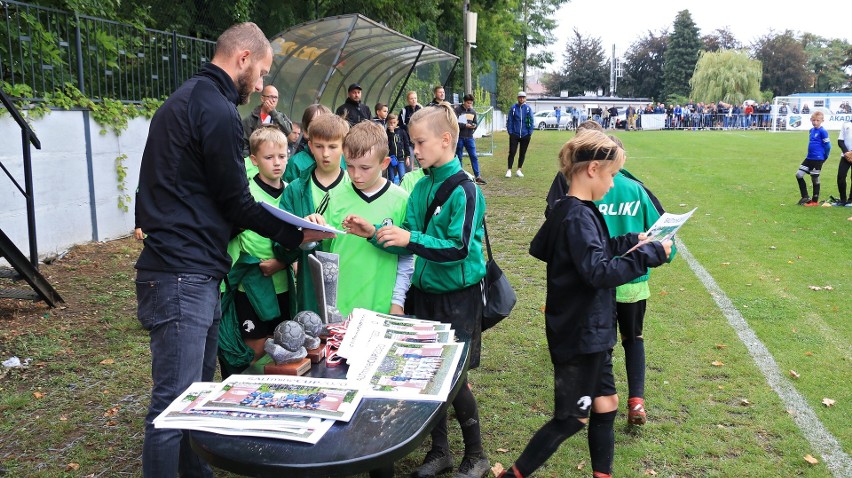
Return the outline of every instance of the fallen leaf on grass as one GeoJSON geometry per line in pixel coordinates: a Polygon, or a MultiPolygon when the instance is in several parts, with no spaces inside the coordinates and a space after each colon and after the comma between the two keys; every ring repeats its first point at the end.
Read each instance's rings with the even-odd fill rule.
{"type": "Polygon", "coordinates": [[[59,419],[61,421],[67,421],[68,419],[66,415],[61,415],[59,419]]]}
{"type": "Polygon", "coordinates": [[[791,369],[789,372],[791,377],[796,379],[800,378],[800,374],[796,372],[797,371],[791,369]]]}
{"type": "Polygon", "coordinates": [[[711,365],[718,367],[721,367],[725,365],[722,361],[716,360],[711,363],[711,365]]]}
{"type": "Polygon", "coordinates": [[[644,475],[649,476],[656,476],[657,474],[657,472],[655,470],[651,469],[647,469],[644,471],[644,475]]]}
{"type": "Polygon", "coordinates": [[[833,290],[833,287],[829,285],[825,285],[827,286],[823,286],[823,290],[827,290],[829,291],[833,290]]]}
{"type": "Polygon", "coordinates": [[[822,287],[810,285],[809,288],[811,290],[818,291],[822,290],[822,287]]]}
{"type": "Polygon", "coordinates": [[[39,392],[35,391],[37,392],[33,392],[32,394],[34,398],[39,399],[43,398],[45,396],[43,393],[39,392]]]}
{"type": "Polygon", "coordinates": [[[492,475],[496,477],[500,475],[504,470],[504,468],[502,464],[498,462],[491,468],[492,475]]]}
{"type": "Polygon", "coordinates": [[[751,405],[751,402],[747,399],[741,399],[740,404],[743,406],[747,406],[751,405]]]}
{"type": "Polygon", "coordinates": [[[105,359],[101,361],[100,360],[99,364],[104,365],[110,365],[115,363],[114,359],[105,359]]]}
{"type": "Polygon", "coordinates": [[[664,291],[660,291],[659,294],[661,296],[665,296],[669,294],[667,291],[663,290],[664,291]]]}
{"type": "Polygon", "coordinates": [[[120,409],[121,408],[116,406],[109,409],[102,415],[105,417],[111,417],[117,415],[120,409]]]}
{"type": "Polygon", "coordinates": [[[65,469],[66,473],[68,471],[74,471],[78,470],[80,466],[78,463],[73,463],[73,462],[67,464],[65,469]]]}
{"type": "Polygon", "coordinates": [[[819,460],[818,460],[811,455],[809,454],[808,454],[804,456],[804,460],[813,465],[815,465],[819,463],[819,460]]]}
{"type": "Polygon", "coordinates": [[[792,260],[788,260],[788,264],[793,264],[793,261],[792,260]]]}
{"type": "Polygon", "coordinates": [[[111,420],[106,422],[106,426],[113,427],[117,425],[118,424],[116,421],[112,420],[111,420]]]}
{"type": "Polygon", "coordinates": [[[730,265],[732,263],[728,262],[722,262],[721,265],[726,266],[730,265]]]}
{"type": "Polygon", "coordinates": [[[585,460],[581,460],[577,465],[577,470],[581,470],[585,468],[586,463],[585,460]]]}
{"type": "Polygon", "coordinates": [[[813,352],[808,351],[804,353],[806,354],[804,355],[809,356],[813,356],[813,352]]]}
{"type": "Polygon", "coordinates": [[[499,448],[495,450],[499,453],[506,453],[510,450],[503,448],[499,448]]]}
{"type": "Polygon", "coordinates": [[[726,344],[722,343],[718,343],[714,345],[716,348],[721,350],[726,348],[729,346],[726,344]]]}
{"type": "Polygon", "coordinates": [[[827,407],[832,407],[836,402],[835,400],[828,398],[823,398],[821,403],[827,407]]]}

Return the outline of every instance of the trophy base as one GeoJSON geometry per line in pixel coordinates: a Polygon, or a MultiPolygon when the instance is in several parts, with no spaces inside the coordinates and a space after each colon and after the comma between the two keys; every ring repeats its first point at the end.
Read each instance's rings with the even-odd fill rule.
{"type": "Polygon", "coordinates": [[[264,366],[264,374],[271,375],[303,375],[311,369],[311,359],[307,358],[304,358],[295,362],[283,364],[268,364],[264,366]]]}

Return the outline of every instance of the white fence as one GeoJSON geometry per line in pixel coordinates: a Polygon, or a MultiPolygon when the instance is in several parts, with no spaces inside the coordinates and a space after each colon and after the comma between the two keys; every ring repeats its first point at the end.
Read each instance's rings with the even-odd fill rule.
{"type": "MultiPolygon", "coordinates": [[[[101,136],[101,127],[83,111],[53,111],[43,118],[31,122],[33,129],[41,142],[42,150],[32,149],[33,182],[38,251],[41,258],[59,253],[77,244],[114,239],[131,233],[134,226],[134,198],[141,158],[148,132],[149,121],[143,118],[131,120],[127,129],[119,138],[111,132],[101,136]],[[124,182],[130,199],[127,213],[118,208],[119,192],[115,159],[122,154],[128,156],[122,161],[128,172],[124,182]]],[[[27,215],[25,199],[5,174],[0,174],[0,227],[24,253],[28,255],[27,215]]],[[[24,184],[23,159],[20,129],[7,114],[0,119],[0,161],[20,185],[24,184]]]]}

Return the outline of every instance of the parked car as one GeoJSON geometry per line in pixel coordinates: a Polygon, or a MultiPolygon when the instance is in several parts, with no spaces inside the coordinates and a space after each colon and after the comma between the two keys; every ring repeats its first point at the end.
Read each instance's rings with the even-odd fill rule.
{"type": "Polygon", "coordinates": [[[551,110],[546,110],[535,113],[533,119],[533,123],[534,127],[540,130],[551,129],[566,129],[567,125],[569,124],[571,115],[564,112],[561,115],[558,126],[555,111],[551,110]]]}

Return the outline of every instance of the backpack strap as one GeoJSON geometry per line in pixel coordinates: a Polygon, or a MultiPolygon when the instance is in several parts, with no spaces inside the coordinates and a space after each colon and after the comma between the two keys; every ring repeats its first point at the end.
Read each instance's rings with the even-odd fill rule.
{"type": "Polygon", "coordinates": [[[425,232],[431,219],[434,215],[436,210],[446,202],[453,191],[456,187],[466,181],[472,182],[463,169],[454,174],[445,180],[441,185],[429,205],[427,209],[422,232],[425,232]]]}

